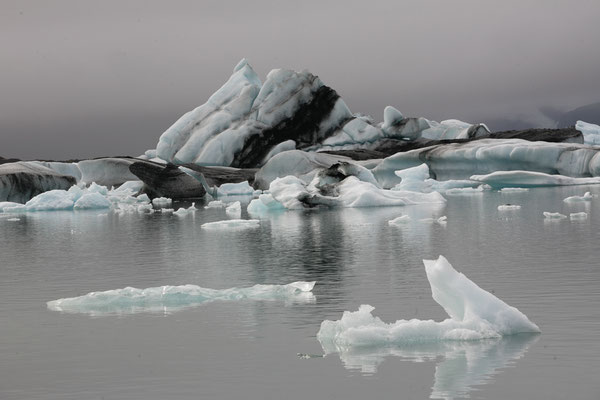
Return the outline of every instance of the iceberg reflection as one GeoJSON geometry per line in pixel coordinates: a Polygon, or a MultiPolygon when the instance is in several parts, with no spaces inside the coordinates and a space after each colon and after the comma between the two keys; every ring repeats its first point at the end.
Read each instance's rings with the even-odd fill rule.
{"type": "Polygon", "coordinates": [[[393,356],[400,357],[409,361],[418,362],[439,360],[436,366],[433,384],[430,399],[449,399],[465,397],[477,386],[485,385],[493,381],[493,376],[502,372],[501,370],[515,365],[517,360],[523,357],[530,346],[538,340],[539,335],[534,333],[506,336],[499,339],[493,339],[476,341],[440,342],[399,347],[381,348],[351,348],[347,351],[340,352],[339,356],[346,369],[357,369],[366,374],[375,374],[379,365],[388,357],[393,356]]]}

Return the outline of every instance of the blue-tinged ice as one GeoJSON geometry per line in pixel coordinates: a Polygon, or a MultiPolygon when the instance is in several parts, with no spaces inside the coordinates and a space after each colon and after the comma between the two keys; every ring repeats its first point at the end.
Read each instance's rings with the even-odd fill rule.
{"type": "Polygon", "coordinates": [[[248,181],[245,181],[237,183],[225,183],[219,186],[217,190],[217,197],[236,196],[252,196],[255,191],[253,187],[249,185],[248,181]]]}
{"type": "Polygon", "coordinates": [[[314,296],[311,292],[316,282],[307,282],[299,281],[284,285],[265,285],[261,284],[243,288],[216,289],[204,288],[196,285],[164,286],[141,289],[130,287],[120,289],[89,293],[80,297],[64,298],[47,302],[48,309],[67,313],[83,313],[93,315],[128,314],[143,312],[171,312],[213,301],[236,301],[249,300],[253,301],[282,300],[288,302],[307,302],[314,301],[314,296]]]}
{"type": "Polygon", "coordinates": [[[560,220],[565,219],[568,217],[567,216],[558,212],[543,212],[543,214],[546,220],[560,220]]]}
{"type": "Polygon", "coordinates": [[[555,175],[538,172],[517,170],[511,171],[498,171],[485,175],[472,175],[469,179],[487,184],[493,188],[503,188],[515,186],[522,188],[523,187],[565,186],[577,185],[600,184],[600,176],[592,177],[581,177],[577,178],[560,175],[555,175]]]}
{"type": "Polygon", "coordinates": [[[583,121],[579,120],[576,124],[575,128],[583,134],[584,138],[584,144],[593,145],[595,146],[600,145],[600,126],[595,124],[587,123],[583,121]]]}
{"type": "Polygon", "coordinates": [[[255,229],[260,227],[260,221],[255,219],[246,220],[242,219],[229,219],[231,220],[214,221],[216,222],[205,223],[201,225],[201,229],[212,230],[236,230],[251,229],[255,229]]]}
{"type": "Polygon", "coordinates": [[[433,298],[448,314],[449,318],[440,322],[429,320],[399,320],[393,323],[386,323],[371,314],[375,307],[363,305],[355,312],[345,311],[340,320],[334,321],[327,320],[322,322],[317,337],[326,353],[338,352],[343,353],[357,347],[369,348],[403,346],[444,341],[465,341],[499,337],[521,333],[538,333],[540,329],[515,307],[510,306],[492,294],[482,289],[461,273],[457,272],[444,257],[440,256],[437,260],[424,260],[426,274],[430,284],[433,298]]]}

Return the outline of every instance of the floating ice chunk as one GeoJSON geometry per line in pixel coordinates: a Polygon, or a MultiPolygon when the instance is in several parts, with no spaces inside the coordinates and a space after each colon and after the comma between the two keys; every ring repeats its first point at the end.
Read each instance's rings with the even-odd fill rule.
{"type": "Polygon", "coordinates": [[[442,225],[448,224],[447,223],[447,216],[442,216],[438,218],[428,218],[420,219],[419,222],[426,223],[436,223],[442,225]]]}
{"type": "Polygon", "coordinates": [[[447,189],[445,192],[446,195],[463,195],[478,194],[482,194],[484,190],[484,187],[485,186],[481,185],[475,188],[470,187],[460,188],[455,188],[447,189]]]}
{"type": "Polygon", "coordinates": [[[597,146],[595,145],[600,145],[600,126],[595,124],[587,123],[580,120],[576,122],[575,128],[583,134],[584,138],[584,144],[592,145],[597,146]]]}
{"type": "Polygon", "coordinates": [[[263,215],[267,213],[272,212],[282,211],[286,209],[281,203],[274,199],[272,195],[268,193],[264,194],[260,194],[258,199],[254,199],[248,204],[247,209],[247,213],[254,215],[263,215]]]}
{"type": "Polygon", "coordinates": [[[139,193],[140,190],[144,187],[144,183],[140,180],[130,180],[132,181],[127,181],[125,182],[117,188],[112,191],[115,193],[127,191],[131,194],[134,194],[139,193]]]}
{"type": "Polygon", "coordinates": [[[503,188],[498,191],[502,193],[504,194],[511,193],[517,193],[528,192],[529,190],[528,188],[510,187],[506,187],[508,188],[503,188]]]}
{"type": "Polygon", "coordinates": [[[573,203],[587,201],[591,201],[592,197],[593,197],[591,193],[589,192],[584,192],[586,193],[582,196],[571,196],[564,199],[563,201],[569,203],[573,203]]]}
{"type": "Polygon", "coordinates": [[[583,220],[588,218],[588,214],[585,212],[579,212],[575,213],[570,213],[570,219],[573,220],[583,220]]]}
{"type": "Polygon", "coordinates": [[[243,288],[216,289],[204,288],[196,285],[164,286],[141,289],[130,287],[100,292],[92,292],[82,296],[70,298],[65,298],[47,302],[48,309],[67,313],[83,313],[95,315],[122,314],[129,314],[141,312],[156,312],[175,311],[184,308],[214,301],[266,300],[305,301],[315,299],[311,292],[316,282],[307,282],[299,281],[284,285],[259,285],[243,288]]]}
{"type": "Polygon", "coordinates": [[[499,205],[498,208],[499,211],[505,211],[520,210],[522,206],[518,205],[508,204],[502,204],[504,205],[499,205]]]}
{"type": "Polygon", "coordinates": [[[217,194],[219,197],[230,196],[236,196],[253,195],[255,189],[246,181],[236,183],[226,183],[221,185],[217,190],[217,194]]]}
{"type": "Polygon", "coordinates": [[[181,207],[176,211],[173,212],[173,216],[174,215],[182,217],[185,216],[189,214],[189,210],[188,210],[185,208],[181,207]]]}
{"type": "Polygon", "coordinates": [[[164,214],[169,213],[173,213],[175,210],[172,208],[161,208],[160,212],[161,211],[164,214]]]}
{"type": "Polygon", "coordinates": [[[543,212],[545,219],[551,220],[555,220],[566,219],[567,217],[567,216],[557,212],[543,212]]]}
{"type": "Polygon", "coordinates": [[[215,201],[210,201],[206,207],[205,205],[205,209],[216,208],[222,208],[226,207],[226,205],[223,201],[219,200],[213,200],[215,201]]]}
{"type": "Polygon", "coordinates": [[[16,221],[20,221],[20,218],[9,218],[5,220],[7,221],[16,222],[16,221]]]}
{"type": "Polygon", "coordinates": [[[461,273],[457,272],[444,257],[440,256],[437,260],[424,260],[426,273],[431,287],[433,299],[446,311],[450,318],[440,322],[429,320],[399,320],[394,323],[386,323],[371,314],[375,307],[362,304],[356,312],[345,311],[339,321],[323,321],[317,336],[326,354],[334,352],[344,353],[356,347],[380,347],[410,345],[429,342],[475,340],[529,332],[534,333],[540,332],[539,327],[533,323],[522,313],[478,286],[461,273]]]}
{"type": "Polygon", "coordinates": [[[168,206],[172,204],[172,199],[164,197],[157,197],[159,198],[155,198],[152,200],[152,204],[157,207],[163,207],[168,206]]]}
{"type": "Polygon", "coordinates": [[[201,225],[201,229],[216,230],[227,229],[231,230],[246,229],[254,229],[260,227],[260,221],[255,219],[246,220],[242,219],[232,219],[230,220],[225,220],[207,223],[201,225]]]}
{"type": "Polygon", "coordinates": [[[13,208],[24,208],[24,205],[20,203],[14,202],[4,201],[6,202],[0,202],[0,212],[5,212],[13,208]]]}
{"type": "Polygon", "coordinates": [[[237,202],[232,203],[226,207],[226,214],[228,215],[239,219],[241,216],[241,205],[240,201],[235,201],[237,202]]]}
{"type": "Polygon", "coordinates": [[[402,215],[394,219],[388,221],[388,224],[392,226],[397,226],[402,225],[407,223],[411,220],[410,216],[406,215],[402,215]]]}
{"type": "Polygon", "coordinates": [[[137,212],[140,213],[154,213],[154,209],[151,203],[144,203],[137,206],[137,212]]]}
{"type": "Polygon", "coordinates": [[[138,202],[149,203],[151,202],[149,197],[146,193],[137,196],[137,200],[138,202]]]}
{"type": "Polygon", "coordinates": [[[552,175],[540,172],[525,171],[519,170],[517,171],[498,171],[485,175],[474,175],[469,178],[472,180],[482,182],[487,184],[494,188],[500,188],[508,186],[525,186],[532,187],[555,186],[581,185],[590,184],[596,184],[600,183],[600,177],[587,177],[577,178],[560,175],[552,175]]]}
{"type": "Polygon", "coordinates": [[[40,194],[28,201],[25,205],[26,211],[41,211],[64,210],[68,210],[73,209],[74,203],[74,199],[78,198],[77,194],[63,190],[52,190],[40,194]]]}
{"type": "Polygon", "coordinates": [[[104,196],[98,192],[90,192],[82,195],[74,204],[73,208],[79,210],[96,209],[111,208],[111,202],[104,196]]]}

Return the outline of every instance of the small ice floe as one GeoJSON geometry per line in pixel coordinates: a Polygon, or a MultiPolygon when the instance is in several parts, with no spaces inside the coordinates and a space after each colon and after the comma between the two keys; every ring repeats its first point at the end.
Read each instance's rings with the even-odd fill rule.
{"type": "Polygon", "coordinates": [[[557,220],[566,219],[567,217],[567,216],[557,212],[543,212],[545,219],[550,220],[557,220]]]}
{"type": "Polygon", "coordinates": [[[223,201],[219,200],[213,200],[215,201],[210,201],[205,207],[205,209],[216,208],[225,208],[226,206],[226,205],[223,201]]]}
{"type": "Polygon", "coordinates": [[[20,221],[20,218],[9,218],[5,221],[17,222],[15,221],[20,221]]]}
{"type": "Polygon", "coordinates": [[[242,219],[232,219],[230,220],[225,220],[207,223],[201,225],[201,229],[216,230],[226,230],[249,229],[260,228],[260,221],[255,219],[246,220],[242,219]]]}
{"type": "Polygon", "coordinates": [[[410,216],[406,215],[402,215],[394,219],[388,221],[388,224],[391,226],[397,226],[402,225],[407,223],[411,220],[410,216]]]}
{"type": "Polygon", "coordinates": [[[172,213],[174,212],[174,209],[172,208],[161,208],[161,210],[160,210],[163,214],[172,213]]]}
{"type": "Polygon", "coordinates": [[[173,212],[173,214],[179,217],[183,217],[187,215],[196,211],[198,209],[195,207],[195,203],[191,203],[193,204],[188,208],[184,208],[182,207],[177,210],[178,211],[173,212]]]}
{"type": "Polygon", "coordinates": [[[473,188],[474,187],[455,188],[447,189],[445,192],[446,195],[463,195],[478,194],[482,194],[484,191],[484,185],[480,185],[480,186],[473,188]]]}
{"type": "Polygon", "coordinates": [[[585,220],[588,218],[588,214],[585,212],[578,212],[576,213],[570,213],[570,220],[585,220]]]}
{"type": "Polygon", "coordinates": [[[80,297],[64,298],[47,302],[48,309],[67,313],[84,313],[92,315],[128,314],[143,312],[170,312],[213,301],[232,301],[251,300],[255,301],[278,300],[297,302],[307,302],[314,301],[314,296],[311,292],[316,282],[307,282],[299,281],[284,285],[269,285],[261,284],[243,288],[211,289],[189,284],[177,286],[164,286],[141,289],[130,287],[120,289],[89,293],[80,297]]]}
{"type": "Polygon", "coordinates": [[[163,208],[171,205],[172,203],[172,199],[164,197],[159,197],[152,200],[152,204],[157,207],[163,208]]]}
{"type": "Polygon", "coordinates": [[[574,203],[587,201],[591,201],[592,197],[593,197],[591,193],[589,192],[584,192],[586,193],[582,196],[571,196],[564,199],[563,201],[569,203],[574,203]]]}
{"type": "Polygon", "coordinates": [[[447,216],[442,216],[436,219],[434,218],[428,218],[420,219],[419,222],[426,223],[432,223],[430,224],[436,223],[440,225],[446,225],[447,223],[447,216]]]}
{"type": "Polygon", "coordinates": [[[504,205],[500,205],[496,208],[500,211],[505,211],[520,210],[522,206],[518,205],[508,204],[502,204],[504,205]]]}
{"type": "Polygon", "coordinates": [[[499,192],[504,194],[511,193],[518,193],[527,192],[530,190],[527,188],[520,188],[516,187],[512,188],[510,187],[506,187],[508,188],[503,188],[499,190],[499,192]]]}
{"type": "Polygon", "coordinates": [[[226,214],[228,215],[239,219],[241,216],[241,205],[240,201],[236,201],[236,202],[229,204],[226,208],[226,214]]]}

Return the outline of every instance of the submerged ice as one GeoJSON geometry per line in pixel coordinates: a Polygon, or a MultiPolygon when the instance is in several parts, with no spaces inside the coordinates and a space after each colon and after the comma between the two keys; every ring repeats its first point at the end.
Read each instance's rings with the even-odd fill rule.
{"type": "Polygon", "coordinates": [[[159,312],[172,311],[212,301],[271,300],[278,300],[303,302],[312,301],[314,297],[311,292],[316,282],[297,281],[286,285],[268,285],[260,284],[244,288],[215,289],[205,288],[196,285],[164,286],[141,289],[130,287],[99,292],[92,292],[82,296],[70,298],[64,298],[47,302],[48,309],[67,313],[83,313],[96,315],[109,314],[125,314],[141,312],[159,312]]]}
{"type": "Polygon", "coordinates": [[[363,305],[355,312],[345,311],[340,320],[334,321],[327,320],[322,322],[317,337],[326,353],[338,352],[342,353],[356,347],[374,347],[399,346],[433,342],[475,340],[500,337],[520,333],[537,333],[541,330],[517,309],[507,304],[490,293],[482,289],[461,273],[457,272],[444,257],[440,256],[437,260],[424,260],[426,273],[431,287],[433,299],[445,310],[449,318],[440,322],[429,320],[399,320],[393,323],[386,323],[371,314],[375,307],[363,305]]]}

